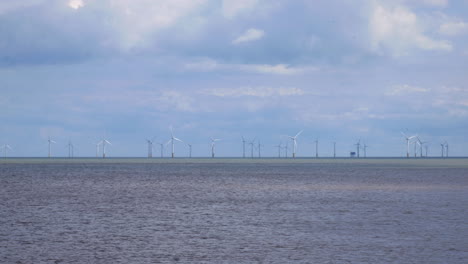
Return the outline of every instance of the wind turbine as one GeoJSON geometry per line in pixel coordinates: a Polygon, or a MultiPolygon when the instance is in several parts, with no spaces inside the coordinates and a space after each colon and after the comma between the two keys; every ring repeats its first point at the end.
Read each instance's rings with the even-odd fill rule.
{"type": "Polygon", "coordinates": [[[4,158],[7,158],[7,152],[8,150],[12,150],[12,148],[7,144],[6,144],[3,146],[2,147],[4,150],[4,158]]]}
{"type": "Polygon", "coordinates": [[[74,151],[74,146],[70,140],[66,146],[67,148],[68,146],[68,157],[71,158],[75,155],[72,155],[75,153],[73,153],[74,151]]]}
{"type": "Polygon", "coordinates": [[[96,148],[96,158],[100,157],[99,156],[99,146],[101,143],[101,141],[100,141],[95,144],[96,148]]]}
{"type": "Polygon", "coordinates": [[[48,156],[50,159],[51,155],[51,146],[52,142],[54,145],[56,142],[50,139],[50,136],[48,139],[48,156]]]}
{"type": "Polygon", "coordinates": [[[164,151],[164,142],[159,142],[158,145],[160,145],[161,151],[160,156],[161,154],[161,158],[163,158],[164,154],[163,155],[164,151]]]}
{"type": "Polygon", "coordinates": [[[446,153],[445,151],[446,157],[448,157],[448,154],[449,146],[447,141],[445,141],[446,153]]]}
{"type": "Polygon", "coordinates": [[[216,141],[220,141],[222,139],[215,139],[211,137],[210,136],[211,142],[211,146],[212,158],[216,157],[215,156],[215,143],[216,141]]]}
{"type": "Polygon", "coordinates": [[[99,143],[101,143],[103,147],[102,146],[103,152],[103,158],[106,158],[106,146],[107,144],[112,145],[108,140],[104,139],[99,143]]]}
{"type": "Polygon", "coordinates": [[[192,144],[187,143],[187,144],[189,148],[189,158],[193,157],[192,156],[192,144]]]}
{"type": "Polygon", "coordinates": [[[365,142],[363,146],[364,154],[364,158],[368,157],[367,156],[367,148],[369,147],[365,142]]]}
{"type": "Polygon", "coordinates": [[[422,159],[423,155],[423,146],[425,143],[429,143],[426,141],[424,142],[420,140],[419,136],[415,137],[417,138],[417,141],[420,147],[420,156],[422,159]]]}
{"type": "Polygon", "coordinates": [[[243,149],[243,158],[245,158],[245,145],[246,141],[244,137],[242,135],[243,149]]]}
{"type": "Polygon", "coordinates": [[[409,158],[409,154],[410,140],[418,136],[416,135],[410,136],[408,137],[405,133],[401,132],[401,134],[405,137],[407,144],[407,158],[409,158]]]}
{"type": "Polygon", "coordinates": [[[253,158],[254,145],[256,138],[255,138],[251,141],[247,143],[251,146],[251,158],[253,158]]]}
{"type": "Polygon", "coordinates": [[[430,146],[426,145],[425,146],[426,157],[428,157],[428,147],[430,146]]]}
{"type": "Polygon", "coordinates": [[[261,158],[261,147],[263,146],[260,142],[259,140],[257,147],[258,145],[258,157],[261,158]]]}
{"type": "Polygon", "coordinates": [[[336,142],[333,142],[333,152],[334,154],[333,155],[335,159],[336,157],[336,142]]]}
{"type": "Polygon", "coordinates": [[[417,146],[418,142],[417,139],[414,143],[414,156],[416,159],[417,155],[417,146]]]}
{"type": "Polygon", "coordinates": [[[315,150],[316,154],[315,156],[316,156],[317,159],[318,157],[318,138],[314,141],[316,146],[315,148],[316,152],[315,150]]]}
{"type": "Polygon", "coordinates": [[[361,157],[360,156],[360,147],[361,143],[359,142],[362,140],[359,139],[357,143],[354,145],[357,146],[357,158],[361,157]]]}
{"type": "Polygon", "coordinates": [[[444,155],[444,149],[445,145],[443,143],[439,145],[441,145],[441,156],[443,159],[444,155]]]}
{"type": "Polygon", "coordinates": [[[184,143],[183,141],[175,137],[174,137],[173,133],[173,129],[171,125],[170,129],[171,131],[171,138],[166,144],[166,145],[170,143],[171,143],[172,151],[172,156],[170,157],[174,158],[175,154],[174,156],[174,140],[178,141],[182,143],[184,143]]]}
{"type": "Polygon", "coordinates": [[[153,145],[154,137],[151,139],[146,139],[146,140],[148,144],[148,158],[152,158],[153,156],[153,145]]]}
{"type": "Polygon", "coordinates": [[[273,146],[276,148],[277,146],[278,150],[278,158],[282,157],[281,156],[281,150],[282,146],[281,148],[282,142],[280,142],[279,145],[273,146]]]}
{"type": "Polygon", "coordinates": [[[303,131],[302,129],[301,131],[297,133],[294,137],[290,136],[288,136],[293,142],[293,158],[297,157],[296,156],[297,142],[297,138],[303,131]]]}

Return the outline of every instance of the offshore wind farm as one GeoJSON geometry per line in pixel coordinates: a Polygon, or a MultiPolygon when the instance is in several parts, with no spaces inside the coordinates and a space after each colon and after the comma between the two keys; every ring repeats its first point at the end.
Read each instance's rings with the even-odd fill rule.
{"type": "Polygon", "coordinates": [[[436,263],[467,264],[468,255],[468,48],[468,1],[438,0],[283,1],[279,0],[0,0],[0,263],[136,263],[436,263]]]}

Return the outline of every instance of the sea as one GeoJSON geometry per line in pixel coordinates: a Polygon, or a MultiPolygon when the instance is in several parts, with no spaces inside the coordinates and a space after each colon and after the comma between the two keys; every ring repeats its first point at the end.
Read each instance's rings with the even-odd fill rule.
{"type": "Polygon", "coordinates": [[[0,163],[0,263],[449,263],[468,263],[468,160],[457,161],[457,165],[437,160],[420,163],[409,163],[405,160],[397,161],[376,160],[367,162],[338,161],[288,162],[280,160],[250,161],[221,159],[210,162],[191,160],[148,162],[121,159],[110,162],[79,160],[72,162],[41,160],[21,160],[0,163]]]}

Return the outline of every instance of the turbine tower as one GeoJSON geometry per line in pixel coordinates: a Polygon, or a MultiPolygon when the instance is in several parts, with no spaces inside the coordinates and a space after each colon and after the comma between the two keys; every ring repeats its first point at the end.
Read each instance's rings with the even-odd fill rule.
{"type": "Polygon", "coordinates": [[[407,145],[407,158],[409,158],[409,154],[410,140],[418,136],[416,135],[410,136],[408,137],[405,133],[401,132],[401,134],[405,137],[407,145]]]}
{"type": "Polygon", "coordinates": [[[258,157],[261,158],[261,147],[263,147],[263,146],[260,142],[259,140],[257,147],[258,145],[258,157]]]}
{"type": "Polygon", "coordinates": [[[242,135],[243,149],[243,158],[245,158],[245,145],[246,141],[244,137],[242,135]]]}
{"type": "Polygon", "coordinates": [[[419,144],[420,148],[420,156],[422,159],[423,155],[423,145],[429,142],[426,141],[424,142],[420,140],[419,136],[415,137],[417,138],[417,143],[419,144]]]}
{"type": "Polygon", "coordinates": [[[160,156],[161,154],[161,158],[163,158],[164,154],[163,155],[164,151],[164,144],[165,143],[161,142],[157,144],[160,145],[161,151],[160,156]]]}
{"type": "Polygon", "coordinates": [[[281,156],[281,150],[282,146],[281,148],[282,142],[280,142],[279,145],[273,146],[276,148],[278,148],[278,158],[282,157],[281,156]]]}
{"type": "Polygon", "coordinates": [[[74,153],[73,154],[74,150],[74,146],[70,140],[67,145],[68,149],[68,157],[71,158],[75,155],[73,155],[74,153]]]}
{"type": "Polygon", "coordinates": [[[210,136],[211,142],[211,150],[212,158],[216,157],[215,156],[215,143],[216,141],[220,141],[222,139],[215,139],[211,137],[210,136]]]}
{"type": "Polygon", "coordinates": [[[189,158],[193,157],[192,156],[192,144],[187,143],[187,144],[189,148],[189,158]]]}
{"type": "Polygon", "coordinates": [[[293,142],[293,158],[297,157],[296,156],[297,144],[297,138],[303,131],[302,129],[301,131],[297,133],[294,137],[290,136],[288,136],[293,142]]]}
{"type": "Polygon", "coordinates": [[[96,146],[96,158],[100,157],[99,156],[99,146],[101,143],[101,141],[100,141],[95,144],[96,146]]]}
{"type": "Polygon", "coordinates": [[[448,157],[449,146],[447,141],[445,141],[446,152],[445,152],[447,159],[448,157]]]}
{"type": "Polygon", "coordinates": [[[289,145],[288,141],[285,147],[284,146],[285,152],[285,156],[287,159],[288,155],[288,146],[289,148],[288,143],[289,145]]]}
{"type": "Polygon", "coordinates": [[[12,150],[12,148],[7,144],[6,144],[3,146],[2,147],[4,151],[4,158],[7,158],[7,152],[8,150],[12,150]]]}
{"type": "Polygon", "coordinates": [[[108,140],[104,139],[101,141],[101,143],[103,147],[102,146],[103,152],[103,158],[106,158],[106,146],[107,144],[112,145],[108,140]]]}
{"type": "Polygon", "coordinates": [[[369,147],[365,142],[363,146],[364,154],[364,158],[368,157],[367,156],[367,148],[369,147]]]}
{"type": "Polygon", "coordinates": [[[443,143],[439,145],[441,145],[441,156],[443,159],[444,155],[444,150],[445,146],[443,143]]]}
{"type": "Polygon", "coordinates": [[[148,158],[152,158],[153,156],[153,144],[154,138],[150,139],[146,139],[148,146],[148,158]]]}
{"type": "Polygon", "coordinates": [[[316,158],[318,158],[318,138],[314,141],[316,146],[315,145],[316,158]]]}
{"type": "Polygon", "coordinates": [[[48,139],[48,156],[50,159],[51,155],[51,146],[52,142],[54,145],[56,142],[50,139],[50,136],[48,139]]]}
{"type": "Polygon", "coordinates": [[[336,142],[333,142],[333,157],[336,158],[336,142]]]}
{"type": "Polygon", "coordinates": [[[251,149],[251,157],[253,160],[254,145],[256,138],[255,138],[251,141],[247,143],[250,145],[251,149]]]}
{"type": "Polygon", "coordinates": [[[357,143],[355,145],[357,148],[357,158],[361,157],[360,156],[360,145],[361,147],[360,138],[357,143]]]}
{"type": "Polygon", "coordinates": [[[172,152],[172,156],[170,157],[174,158],[175,157],[174,144],[174,140],[183,143],[183,141],[175,137],[174,138],[173,130],[172,126],[170,127],[171,133],[171,138],[166,144],[166,145],[170,143],[171,143],[172,152]]]}

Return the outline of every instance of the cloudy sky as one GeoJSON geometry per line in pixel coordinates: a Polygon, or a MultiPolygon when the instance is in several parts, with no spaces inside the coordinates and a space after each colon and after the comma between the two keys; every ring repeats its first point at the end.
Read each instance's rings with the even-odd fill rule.
{"type": "MultiPolygon", "coordinates": [[[[319,156],[331,155],[336,140],[338,155],[348,155],[359,139],[369,145],[368,156],[401,156],[405,154],[405,142],[399,131],[407,129],[409,134],[418,134],[423,141],[429,141],[429,155],[440,155],[440,142],[449,141],[451,155],[468,155],[468,0],[316,0],[26,0],[18,1],[0,0],[0,140],[12,146],[14,156],[47,156],[47,137],[51,137],[58,143],[53,146],[53,155],[62,156],[67,154],[66,143],[71,139],[76,146],[76,155],[94,156],[97,139],[105,137],[114,144],[109,149],[109,156],[146,156],[145,138],[156,137],[156,142],[169,140],[171,124],[176,136],[193,145],[193,155],[207,157],[210,153],[210,137],[222,138],[216,148],[219,156],[236,156],[242,154],[241,136],[260,139],[265,157],[277,155],[274,145],[289,142],[283,135],[293,135],[304,129],[298,140],[298,156],[315,156],[314,140],[319,139],[319,156]]],[[[175,156],[186,156],[188,151],[186,146],[178,143],[175,156]]]]}

